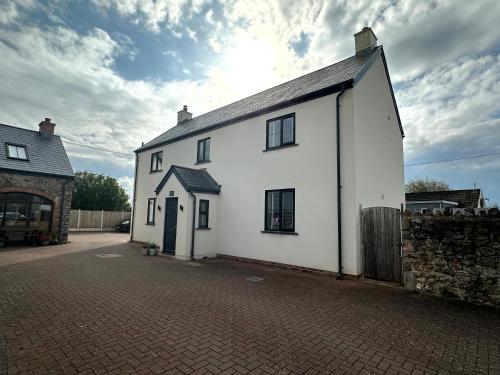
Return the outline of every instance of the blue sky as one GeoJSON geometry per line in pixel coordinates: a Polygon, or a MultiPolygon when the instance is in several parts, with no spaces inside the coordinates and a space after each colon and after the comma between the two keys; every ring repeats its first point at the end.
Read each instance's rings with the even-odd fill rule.
{"type": "MultiPolygon", "coordinates": [[[[122,155],[66,144],[74,169],[106,173],[115,177],[130,191],[132,186],[134,157],[132,150],[174,125],[177,111],[185,104],[197,115],[350,56],[354,48],[353,34],[364,26],[371,25],[385,50],[405,133],[405,163],[410,164],[500,152],[500,29],[493,27],[500,18],[498,1],[405,1],[383,0],[347,2],[343,1],[251,1],[235,0],[224,2],[212,0],[112,0],[70,1],[0,0],[0,122],[35,129],[42,118],[49,117],[57,123],[56,132],[65,139],[128,154],[122,155]]],[[[471,188],[475,182],[492,201],[500,203],[500,159],[498,155],[444,163],[405,167],[406,178],[425,177],[442,179],[455,188],[471,188]]]]}

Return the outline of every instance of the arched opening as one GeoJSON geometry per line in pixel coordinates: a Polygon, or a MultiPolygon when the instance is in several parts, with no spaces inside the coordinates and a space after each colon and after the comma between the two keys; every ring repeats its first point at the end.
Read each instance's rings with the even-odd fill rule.
{"type": "Polygon", "coordinates": [[[8,193],[0,193],[0,234],[9,241],[27,241],[31,240],[33,236],[39,235],[41,233],[50,233],[52,226],[53,202],[46,198],[34,194],[14,192],[8,193]]]}

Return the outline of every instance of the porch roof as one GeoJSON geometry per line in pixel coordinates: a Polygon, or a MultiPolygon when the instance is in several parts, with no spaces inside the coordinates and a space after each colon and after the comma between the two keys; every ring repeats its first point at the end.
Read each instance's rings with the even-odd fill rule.
{"type": "Polygon", "coordinates": [[[184,188],[189,192],[197,192],[204,193],[219,194],[221,187],[209,173],[204,169],[195,169],[173,165],[172,165],[163,178],[155,190],[156,194],[159,194],[162,189],[172,175],[175,175],[184,188]]]}

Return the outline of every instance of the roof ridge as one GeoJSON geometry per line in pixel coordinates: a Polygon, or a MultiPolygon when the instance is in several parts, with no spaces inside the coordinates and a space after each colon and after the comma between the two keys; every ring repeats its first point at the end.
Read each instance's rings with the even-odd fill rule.
{"type": "MultiPolygon", "coordinates": [[[[35,133],[40,134],[40,131],[32,129],[29,129],[21,127],[8,124],[0,123],[0,127],[1,126],[9,127],[14,129],[27,131],[35,133]]],[[[54,134],[51,136],[61,138],[61,136],[57,134],[54,134]]]]}
{"type": "Polygon", "coordinates": [[[21,130],[29,131],[32,132],[39,133],[39,131],[31,129],[24,128],[8,124],[0,123],[0,126],[4,126],[13,128],[21,130]]]}
{"type": "MultiPolygon", "coordinates": [[[[199,115],[185,122],[186,124],[196,119],[221,109],[237,103],[241,101],[266,92],[299,79],[319,72],[326,69],[343,62],[357,57],[355,54],[349,57],[326,66],[322,68],[311,71],[307,73],[288,80],[275,85],[266,89],[257,92],[248,96],[246,96],[233,102],[226,104],[199,115]]],[[[373,53],[374,52],[378,47],[373,49],[373,53]]]]}
{"type": "Polygon", "coordinates": [[[177,165],[172,164],[171,167],[184,169],[195,171],[206,171],[206,169],[199,169],[193,168],[177,165]]]}
{"type": "Polygon", "coordinates": [[[418,194],[437,193],[450,193],[454,192],[473,191],[478,191],[482,190],[479,188],[475,188],[477,189],[460,189],[442,190],[427,191],[419,192],[409,192],[405,194],[418,194]]]}
{"type": "Polygon", "coordinates": [[[139,147],[134,152],[138,153],[161,145],[170,141],[174,141],[191,135],[209,130],[218,126],[223,126],[265,113],[299,103],[340,91],[340,86],[344,84],[349,85],[364,66],[369,63],[370,59],[383,49],[381,45],[360,56],[353,55],[318,69],[311,71],[227,104],[220,106],[182,123],[169,127],[163,132],[139,147]]]}

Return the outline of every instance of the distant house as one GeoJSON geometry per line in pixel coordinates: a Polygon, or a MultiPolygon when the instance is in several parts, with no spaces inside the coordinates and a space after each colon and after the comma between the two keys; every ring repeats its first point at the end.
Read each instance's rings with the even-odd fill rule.
{"type": "Polygon", "coordinates": [[[8,125],[0,124],[0,232],[11,241],[29,240],[38,233],[57,233],[61,241],[67,241],[69,219],[74,173],[60,137],[54,134],[55,124],[47,118],[39,124],[39,131],[29,130],[8,125]]]}
{"type": "Polygon", "coordinates": [[[404,201],[403,153],[403,133],[382,46],[377,46],[376,36],[369,27],[354,35],[355,55],[339,62],[194,118],[185,106],[179,113],[176,125],[136,150],[136,172],[132,229],[132,240],[158,242],[162,252],[183,259],[196,259],[218,255],[253,259],[355,275],[362,274],[359,207],[383,206],[399,208],[404,201]]]}
{"type": "Polygon", "coordinates": [[[449,207],[454,208],[484,208],[484,199],[480,189],[469,189],[467,190],[459,190],[437,191],[413,193],[406,193],[405,197],[406,201],[406,208],[410,210],[423,209],[445,208],[449,207]]]}

